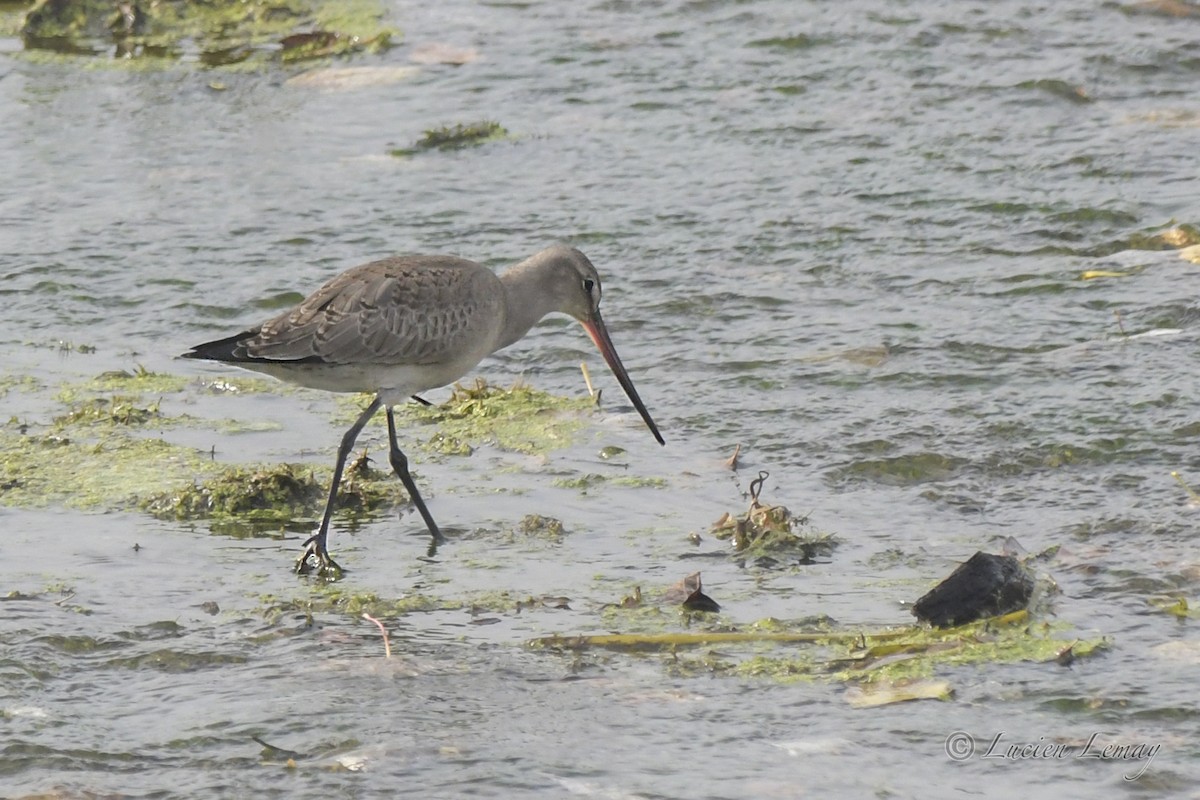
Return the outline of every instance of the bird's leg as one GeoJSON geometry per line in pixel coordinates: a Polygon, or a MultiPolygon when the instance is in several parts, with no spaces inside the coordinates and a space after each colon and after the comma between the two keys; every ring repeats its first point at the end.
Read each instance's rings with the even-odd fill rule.
{"type": "Polygon", "coordinates": [[[319,531],[304,543],[305,549],[296,565],[296,573],[301,574],[308,574],[315,571],[318,575],[339,574],[343,571],[330,557],[327,548],[327,540],[328,530],[344,467],[347,458],[360,432],[379,409],[383,401],[377,396],[362,413],[344,435],[339,447],[329,495],[319,531]],[[315,568],[310,562],[310,556],[315,563],[315,568]]]}
{"type": "Polygon", "coordinates": [[[434,404],[417,395],[412,395],[411,398],[414,401],[424,406],[429,407],[434,404]]]}
{"type": "Polygon", "coordinates": [[[392,406],[387,406],[386,411],[390,443],[389,461],[424,520],[432,536],[435,545],[444,541],[444,537],[440,532],[436,523],[421,497],[415,483],[408,470],[407,458],[398,446],[392,406]]]}

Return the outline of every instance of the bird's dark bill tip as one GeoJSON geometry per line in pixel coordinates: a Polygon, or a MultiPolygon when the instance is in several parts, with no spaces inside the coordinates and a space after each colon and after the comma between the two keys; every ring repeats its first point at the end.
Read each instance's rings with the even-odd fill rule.
{"type": "Polygon", "coordinates": [[[621,386],[648,428],[660,445],[665,445],[665,441],[637,392],[618,354],[599,313],[596,312],[594,319],[583,321],[583,327],[618,380],[621,386]]]}

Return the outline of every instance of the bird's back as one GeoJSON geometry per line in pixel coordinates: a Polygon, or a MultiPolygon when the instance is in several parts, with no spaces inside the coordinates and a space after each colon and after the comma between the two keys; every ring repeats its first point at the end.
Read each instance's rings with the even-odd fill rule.
{"type": "Polygon", "coordinates": [[[458,379],[494,350],[505,316],[505,290],[496,274],[475,262],[448,256],[405,256],[388,258],[355,267],[335,276],[295,307],[257,327],[228,338],[199,345],[184,356],[232,363],[306,386],[335,391],[384,391],[395,388],[402,395],[444,385],[458,379]]]}
{"type": "Polygon", "coordinates": [[[365,364],[386,365],[439,363],[490,346],[493,331],[503,323],[503,287],[492,271],[465,259],[441,256],[404,256],[384,259],[352,268],[334,277],[293,308],[241,336],[223,341],[233,345],[218,360],[236,362],[266,361],[317,364],[365,364]]]}

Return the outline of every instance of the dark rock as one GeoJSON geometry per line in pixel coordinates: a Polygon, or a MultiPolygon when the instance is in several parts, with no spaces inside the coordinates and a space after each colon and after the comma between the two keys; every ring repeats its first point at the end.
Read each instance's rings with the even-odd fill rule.
{"type": "Polygon", "coordinates": [[[1011,556],[977,552],[944,580],[914,603],[911,612],[919,619],[938,627],[948,627],[964,624],[986,617],[1002,615],[1025,608],[1033,594],[1034,580],[1019,560],[1011,556]]]}

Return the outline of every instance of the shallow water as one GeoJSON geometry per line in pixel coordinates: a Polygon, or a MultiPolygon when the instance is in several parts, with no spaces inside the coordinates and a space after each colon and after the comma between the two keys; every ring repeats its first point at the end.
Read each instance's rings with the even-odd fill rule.
{"type": "MultiPolygon", "coordinates": [[[[376,628],[351,614],[301,610],[325,589],[288,571],[302,538],[235,538],[134,512],[0,507],[0,594],[21,593],[0,605],[1,795],[258,796],[802,797],[883,795],[1196,796],[1196,622],[1160,612],[1151,601],[1196,597],[1195,509],[1170,472],[1198,482],[1195,265],[1144,240],[1177,224],[1200,225],[1197,21],[1093,3],[803,4],[763,2],[394,4],[403,44],[355,65],[402,65],[423,41],[477,48],[480,59],[462,66],[425,66],[405,81],[338,90],[285,83],[291,72],[239,74],[180,67],[135,71],[25,56],[14,39],[0,45],[0,141],[8,155],[0,201],[0,348],[9,374],[35,377],[39,389],[7,388],[4,411],[37,429],[62,412],[58,388],[118,368],[217,377],[227,370],[172,359],[193,343],[235,331],[347,266],[394,252],[450,252],[502,267],[557,239],[583,248],[605,277],[604,313],[627,366],[668,441],[658,448],[574,324],[554,319],[480,368],[496,384],[522,377],[547,392],[580,394],[582,359],[604,392],[604,407],[581,440],[542,459],[483,447],[466,459],[413,459],[419,482],[452,541],[429,559],[421,520],[407,510],[336,528],[331,545],[349,572],[339,589],[391,599],[414,593],[469,602],[389,617],[394,657],[385,661],[376,628]],[[671,657],[526,650],[530,637],[620,628],[604,609],[638,587],[658,591],[698,568],[729,623],[827,616],[849,630],[908,624],[906,605],[978,549],[998,551],[1010,536],[1031,553],[1061,546],[1047,568],[1060,589],[1042,614],[1075,636],[1112,638],[1108,652],[1075,663],[940,667],[955,699],[853,710],[840,683],[782,683],[677,670],[671,657]],[[748,483],[760,469],[771,472],[765,494],[841,539],[830,560],[785,568],[739,565],[706,531],[723,511],[742,512],[748,483]],[[1154,760],[981,758],[988,743],[1084,742],[1095,732],[1103,743],[1160,744],[1154,760]],[[392,158],[430,127],[495,118],[514,138],[464,151],[392,158]],[[665,481],[664,486],[561,488],[553,480],[595,473],[665,481]],[[530,512],[561,518],[568,534],[552,541],[512,533],[530,512]],[[944,750],[952,731],[972,734],[978,754],[957,763],[944,750]],[[517,598],[568,597],[569,608],[516,609],[517,598]],[[301,754],[292,770],[249,737],[301,754]],[[596,454],[608,444],[626,449],[616,466],[596,454]],[[1086,270],[1116,270],[1126,277],[1082,280],[1086,270]],[[722,465],[740,442],[742,470],[722,465]]],[[[346,416],[327,395],[282,391],[233,398],[192,391],[163,397],[163,414],[278,423],[278,429],[232,435],[199,424],[153,434],[235,461],[330,460],[346,416]]]]}

